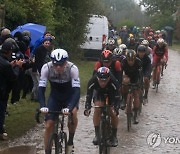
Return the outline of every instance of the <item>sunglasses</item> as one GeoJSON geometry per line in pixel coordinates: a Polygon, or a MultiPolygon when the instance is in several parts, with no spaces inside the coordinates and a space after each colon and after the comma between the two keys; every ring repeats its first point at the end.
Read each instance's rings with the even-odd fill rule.
{"type": "Polygon", "coordinates": [[[57,63],[58,64],[54,63],[53,66],[55,67],[59,67],[57,66],[63,67],[65,65],[65,61],[64,63],[59,63],[61,64],[57,63]]]}

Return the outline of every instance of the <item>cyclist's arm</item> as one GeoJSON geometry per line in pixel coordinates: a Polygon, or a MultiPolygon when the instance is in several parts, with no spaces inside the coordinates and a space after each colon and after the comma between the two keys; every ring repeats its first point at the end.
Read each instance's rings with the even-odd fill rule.
{"type": "Polygon", "coordinates": [[[120,107],[120,96],[119,87],[119,83],[116,81],[118,80],[116,80],[112,78],[111,77],[112,81],[112,84],[111,82],[112,88],[113,88],[111,92],[112,94],[113,97],[114,95],[114,102],[112,102],[115,109],[119,109],[120,107]]]}
{"type": "Polygon", "coordinates": [[[40,102],[40,107],[46,107],[45,98],[45,91],[48,79],[48,68],[47,64],[44,64],[41,70],[41,74],[39,82],[38,96],[39,104],[40,102]]]}
{"type": "Polygon", "coordinates": [[[79,72],[78,68],[74,65],[73,65],[70,72],[71,73],[71,77],[73,92],[71,99],[68,104],[67,109],[68,107],[71,112],[73,109],[79,101],[80,97],[80,85],[79,72]]]}
{"type": "Polygon", "coordinates": [[[97,80],[96,77],[96,75],[94,75],[89,81],[87,86],[87,90],[86,99],[85,108],[90,108],[91,106],[91,101],[93,96],[93,92],[95,84],[95,80],[97,80]]]}

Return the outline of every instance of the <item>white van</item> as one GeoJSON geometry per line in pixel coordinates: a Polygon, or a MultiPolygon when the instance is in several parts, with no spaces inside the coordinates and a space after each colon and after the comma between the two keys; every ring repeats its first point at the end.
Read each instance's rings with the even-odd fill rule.
{"type": "Polygon", "coordinates": [[[98,59],[102,50],[102,49],[105,45],[108,39],[108,21],[107,17],[98,15],[92,15],[89,20],[89,23],[87,25],[89,33],[88,31],[87,36],[87,41],[82,45],[81,46],[82,49],[84,49],[84,54],[85,58],[91,58],[98,59]]]}

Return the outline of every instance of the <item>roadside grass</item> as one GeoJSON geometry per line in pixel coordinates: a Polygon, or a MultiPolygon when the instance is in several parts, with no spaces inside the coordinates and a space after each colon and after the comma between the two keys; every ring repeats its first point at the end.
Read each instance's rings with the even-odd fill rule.
{"type": "MultiPolygon", "coordinates": [[[[23,135],[30,129],[36,126],[35,115],[36,110],[39,106],[39,103],[30,101],[30,95],[27,95],[27,99],[21,99],[17,104],[13,105],[9,103],[7,109],[9,116],[6,117],[5,123],[7,132],[10,140],[12,140],[23,135]]],[[[80,61],[76,60],[75,62],[74,60],[74,64],[78,66],[80,75],[81,85],[81,95],[85,95],[86,93],[87,83],[90,78],[92,75],[94,64],[94,62],[90,61],[80,61]]],[[[50,91],[49,84],[46,91],[46,98],[48,97],[49,89],[50,91]]],[[[4,145],[2,144],[4,143],[0,142],[0,147],[4,145]]]]}
{"type": "Polygon", "coordinates": [[[173,50],[180,51],[180,43],[175,43],[171,46],[168,47],[173,50]]]}

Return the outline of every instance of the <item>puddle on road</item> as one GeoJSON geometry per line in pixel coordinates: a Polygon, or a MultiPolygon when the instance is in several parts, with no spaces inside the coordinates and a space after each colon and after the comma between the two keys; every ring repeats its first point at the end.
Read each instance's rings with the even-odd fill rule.
{"type": "Polygon", "coordinates": [[[11,147],[4,149],[0,151],[0,154],[36,154],[36,147],[34,146],[14,146],[16,147],[11,147]]]}

